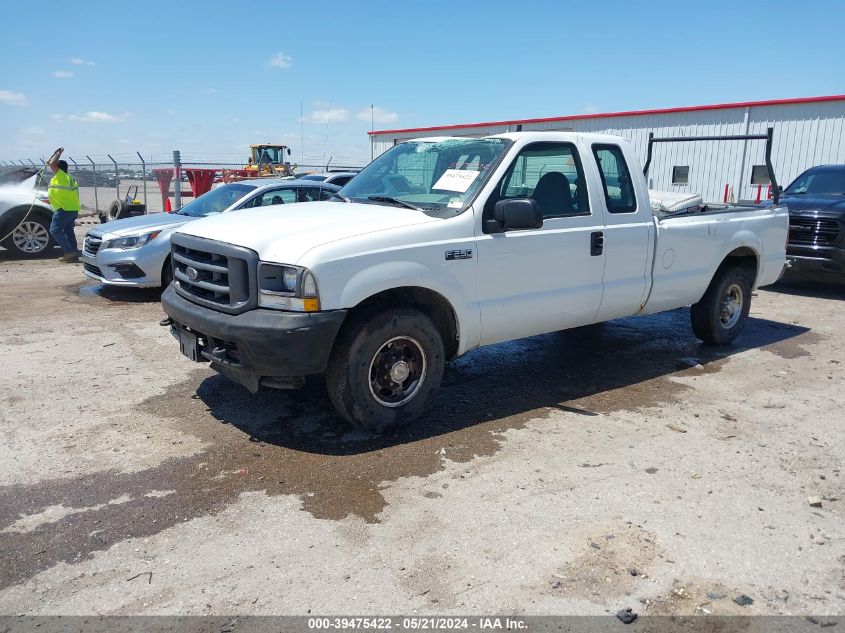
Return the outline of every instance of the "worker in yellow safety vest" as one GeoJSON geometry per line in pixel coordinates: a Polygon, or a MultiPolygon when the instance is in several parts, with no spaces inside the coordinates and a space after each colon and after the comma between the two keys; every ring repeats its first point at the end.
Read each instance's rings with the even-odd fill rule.
{"type": "Polygon", "coordinates": [[[59,159],[64,150],[60,147],[51,156],[48,163],[54,174],[49,184],[48,191],[49,200],[54,212],[50,228],[50,232],[63,251],[59,261],[66,263],[73,263],[79,261],[78,245],[74,230],[74,225],[81,207],[79,199],[78,182],[68,172],[68,165],[66,161],[59,159]]]}

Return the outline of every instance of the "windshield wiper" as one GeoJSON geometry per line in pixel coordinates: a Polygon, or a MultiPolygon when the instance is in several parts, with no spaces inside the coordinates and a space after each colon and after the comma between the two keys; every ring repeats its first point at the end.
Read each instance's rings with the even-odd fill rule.
{"type": "Polygon", "coordinates": [[[419,211],[422,211],[423,209],[419,207],[404,201],[389,196],[373,195],[366,197],[370,200],[378,202],[384,202],[398,206],[419,211]]]}
{"type": "Polygon", "coordinates": [[[347,197],[343,196],[338,193],[334,193],[332,197],[337,198],[341,200],[346,203],[348,203],[352,201],[347,197]]]}

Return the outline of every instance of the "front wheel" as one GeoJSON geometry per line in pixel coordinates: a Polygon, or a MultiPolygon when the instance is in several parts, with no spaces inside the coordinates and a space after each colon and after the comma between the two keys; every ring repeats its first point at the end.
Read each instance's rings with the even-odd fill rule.
{"type": "Polygon", "coordinates": [[[357,426],[374,431],[381,431],[411,423],[421,417],[433,399],[442,381],[445,359],[443,341],[437,328],[428,316],[412,308],[401,308],[353,320],[341,333],[326,372],[326,381],[329,397],[340,415],[357,426]]]}
{"type": "Polygon", "coordinates": [[[162,291],[166,290],[167,288],[173,280],[173,275],[172,262],[169,256],[164,263],[162,268],[161,277],[161,287],[162,291]]]}
{"type": "Polygon", "coordinates": [[[747,271],[740,267],[734,266],[719,270],[701,300],[697,303],[691,306],[691,320],[694,334],[705,343],[713,345],[725,345],[734,340],[740,333],[748,317],[751,301],[752,281],[747,271]]]}
{"type": "Polygon", "coordinates": [[[19,257],[36,257],[46,253],[54,245],[54,241],[49,232],[50,224],[45,218],[31,216],[25,218],[17,224],[3,244],[7,248],[19,257]]]}

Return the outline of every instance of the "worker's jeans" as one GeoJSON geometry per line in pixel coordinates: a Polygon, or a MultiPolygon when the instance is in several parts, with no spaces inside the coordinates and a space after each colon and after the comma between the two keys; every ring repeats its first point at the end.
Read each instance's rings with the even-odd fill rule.
{"type": "Polygon", "coordinates": [[[64,254],[78,254],[78,245],[74,230],[74,224],[79,212],[56,210],[53,215],[50,227],[50,232],[62,250],[64,254]]]}

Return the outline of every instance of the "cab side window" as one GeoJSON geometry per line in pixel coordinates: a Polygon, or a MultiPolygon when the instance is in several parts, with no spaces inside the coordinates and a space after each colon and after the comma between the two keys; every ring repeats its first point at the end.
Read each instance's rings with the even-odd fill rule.
{"type": "Polygon", "coordinates": [[[498,200],[517,198],[533,198],[537,203],[544,218],[590,214],[583,170],[577,150],[571,143],[551,143],[541,142],[528,145],[520,152],[503,178],[498,189],[498,200]]]}
{"type": "Polygon", "coordinates": [[[597,145],[592,146],[593,152],[598,165],[604,191],[607,208],[610,213],[632,213],[637,210],[636,197],[629,171],[620,147],[615,145],[597,145]]]}

